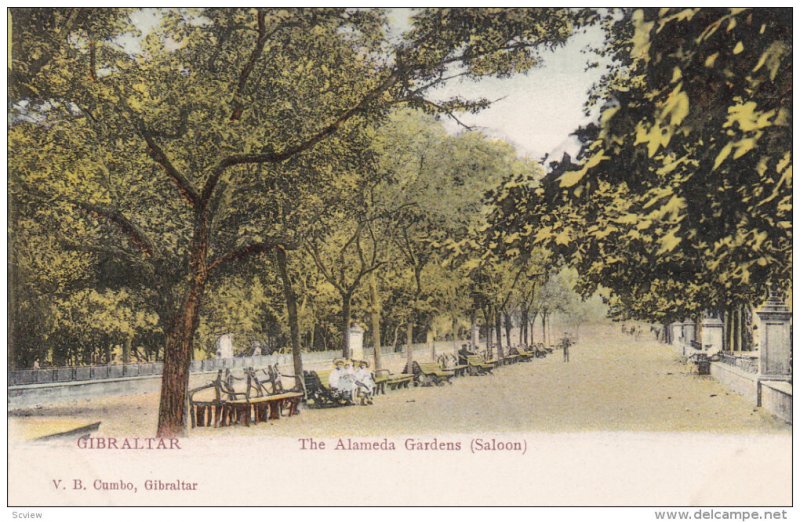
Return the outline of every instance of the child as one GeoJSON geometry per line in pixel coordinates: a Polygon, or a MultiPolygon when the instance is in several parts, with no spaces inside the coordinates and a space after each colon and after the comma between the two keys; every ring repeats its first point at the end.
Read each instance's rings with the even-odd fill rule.
{"type": "Polygon", "coordinates": [[[369,404],[373,404],[373,400],[375,384],[372,374],[368,369],[369,365],[367,361],[358,361],[359,368],[355,373],[355,384],[358,386],[357,391],[362,405],[369,404]]]}

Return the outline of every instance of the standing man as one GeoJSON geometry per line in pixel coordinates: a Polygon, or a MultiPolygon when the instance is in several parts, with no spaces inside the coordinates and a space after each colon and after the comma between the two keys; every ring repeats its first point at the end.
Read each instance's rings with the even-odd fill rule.
{"type": "Polygon", "coordinates": [[[563,337],[562,341],[563,357],[563,362],[569,362],[569,351],[570,341],[565,331],[564,339],[563,337]]]}

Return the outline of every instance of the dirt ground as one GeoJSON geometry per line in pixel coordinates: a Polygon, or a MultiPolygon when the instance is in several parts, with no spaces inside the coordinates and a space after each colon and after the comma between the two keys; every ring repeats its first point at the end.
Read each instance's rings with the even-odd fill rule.
{"type": "MultiPolygon", "coordinates": [[[[374,405],[324,409],[303,409],[301,415],[248,427],[238,426],[222,429],[204,428],[191,430],[190,437],[222,436],[227,435],[285,437],[387,436],[401,434],[622,431],[790,433],[792,427],[756,408],[709,376],[690,374],[690,367],[682,365],[671,347],[658,343],[645,333],[639,341],[620,332],[617,325],[585,329],[576,345],[570,349],[570,363],[563,362],[561,352],[555,352],[546,358],[499,368],[490,376],[456,378],[453,385],[392,391],[376,398],[374,405]]],[[[155,433],[158,405],[158,393],[87,400],[74,405],[38,409],[30,416],[9,418],[11,438],[30,438],[69,424],[102,422],[98,435],[152,437],[155,433]]]]}

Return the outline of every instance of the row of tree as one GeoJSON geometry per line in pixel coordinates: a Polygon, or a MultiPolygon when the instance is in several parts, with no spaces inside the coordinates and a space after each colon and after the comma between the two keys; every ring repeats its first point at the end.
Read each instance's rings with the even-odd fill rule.
{"type": "Polygon", "coordinates": [[[319,9],[163,9],[156,28],[142,36],[131,22],[136,10],[13,9],[9,141],[12,360],[22,361],[55,349],[65,361],[79,361],[116,343],[132,354],[141,345],[163,354],[164,366],[158,433],[164,436],[183,432],[189,365],[196,343],[206,346],[221,331],[253,332],[268,337],[286,336],[299,373],[303,348],[340,343],[348,355],[346,331],[352,320],[366,320],[375,346],[402,335],[408,342],[446,320],[452,333],[479,321],[502,353],[516,324],[524,343],[535,322],[567,308],[582,313],[566,288],[574,285],[585,297],[606,288],[611,309],[620,317],[666,323],[716,309],[724,313],[730,339],[744,344],[748,305],[789,287],[791,263],[791,12],[772,9],[648,9],[600,11],[557,9],[419,9],[402,35],[393,34],[383,10],[319,9]],[[550,171],[517,156],[510,146],[473,132],[449,137],[434,120],[484,108],[489,100],[436,99],[435,87],[459,78],[506,77],[533,68],[542,50],[563,44],[576,30],[593,22],[607,29],[604,54],[613,65],[587,99],[587,109],[601,107],[596,123],[578,130],[581,153],[550,165],[550,171]]]}
{"type": "Polygon", "coordinates": [[[587,106],[598,102],[602,108],[596,122],[576,132],[583,146],[575,162],[569,156],[554,164],[544,183],[533,186],[519,179],[497,194],[493,228],[502,250],[525,251],[540,246],[560,255],[580,273],[578,288],[585,296],[602,287],[609,290],[611,310],[617,317],[661,323],[699,318],[705,312],[719,313],[725,320],[728,349],[737,350],[750,346],[750,306],[762,303],[770,291],[784,294],[791,290],[792,218],[792,15],[787,9],[645,9],[614,11],[601,21],[608,33],[602,53],[613,63],[593,92],[587,106]]]}
{"type": "MultiPolygon", "coordinates": [[[[148,345],[146,335],[162,337],[164,366],[158,427],[159,436],[179,434],[185,429],[188,370],[198,336],[214,335],[213,319],[200,328],[203,316],[264,323],[264,315],[280,316],[284,304],[296,373],[301,371],[302,336],[312,316],[316,327],[327,303],[337,298],[340,332],[348,327],[354,311],[369,308],[373,325],[388,317],[412,329],[446,302],[453,319],[480,302],[487,320],[508,312],[509,296],[485,293],[481,277],[502,277],[471,235],[486,214],[481,194],[510,172],[536,169],[515,157],[510,148],[474,134],[449,139],[437,125],[407,114],[389,117],[401,109],[421,111],[435,117],[482,109],[488,100],[434,99],[431,90],[455,78],[506,77],[536,65],[539,51],[559,45],[596,15],[568,9],[423,9],[416,11],[403,35],[392,35],[385,12],[378,9],[177,9],[160,11],[157,27],[142,36],[133,22],[137,10],[12,9],[9,156],[11,206],[12,361],[31,351],[65,342],[64,358],[73,360],[94,341],[80,332],[71,340],[56,333],[76,318],[61,319],[59,312],[72,309],[90,313],[82,304],[56,305],[55,298],[106,302],[105,312],[128,326],[103,331],[99,344],[107,347],[119,331],[128,347],[148,345]],[[458,273],[480,274],[469,299],[462,297],[458,273]],[[141,318],[141,328],[125,320],[129,312],[141,318]]],[[[521,257],[514,265],[517,273],[527,270],[521,257]]]]}

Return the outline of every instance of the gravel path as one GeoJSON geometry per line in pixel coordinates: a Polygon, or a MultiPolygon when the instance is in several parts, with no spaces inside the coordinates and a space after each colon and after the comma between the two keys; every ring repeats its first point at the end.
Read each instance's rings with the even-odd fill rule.
{"type": "MultiPolygon", "coordinates": [[[[585,327],[581,339],[570,350],[571,362],[565,364],[559,351],[546,358],[499,368],[490,376],[457,378],[453,385],[393,391],[377,398],[374,405],[317,410],[305,409],[299,416],[249,427],[192,430],[191,437],[219,436],[228,433],[238,435],[282,437],[318,436],[323,437],[415,434],[531,432],[628,431],[790,433],[791,427],[747,403],[743,398],[727,390],[712,378],[689,373],[689,367],[681,365],[672,348],[645,337],[638,341],[620,333],[617,325],[585,327]]],[[[10,418],[11,435],[19,437],[70,417],[102,422],[99,435],[123,435],[154,436],[159,396],[151,394],[87,401],[67,407],[40,409],[34,416],[10,418]]]]}

